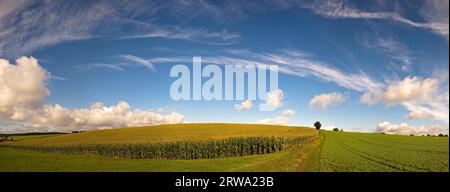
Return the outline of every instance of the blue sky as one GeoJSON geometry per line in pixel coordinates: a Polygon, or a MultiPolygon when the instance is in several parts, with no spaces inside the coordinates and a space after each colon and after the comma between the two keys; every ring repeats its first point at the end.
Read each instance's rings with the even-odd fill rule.
{"type": "MultiPolygon", "coordinates": [[[[0,124],[4,125],[1,131],[58,130],[60,126],[73,130],[76,126],[97,128],[172,122],[173,118],[182,122],[232,122],[253,123],[264,122],[310,126],[319,119],[326,128],[336,127],[355,131],[405,133],[427,133],[448,132],[448,73],[449,69],[448,40],[448,1],[347,1],[341,0],[323,1],[184,1],[23,1],[0,0],[0,57],[11,66],[20,64],[16,59],[23,56],[36,58],[39,65],[50,74],[42,78],[49,93],[32,101],[3,103],[0,92],[0,124]],[[263,101],[252,101],[254,106],[246,110],[239,111],[234,108],[243,101],[173,101],[170,96],[170,85],[175,79],[169,76],[170,68],[176,64],[191,65],[192,56],[202,56],[206,64],[244,64],[252,62],[270,65],[278,65],[282,71],[279,76],[279,88],[283,91],[282,103],[275,111],[265,112],[259,111],[257,105],[263,101]],[[125,102],[132,108],[124,113],[142,117],[138,123],[129,123],[130,119],[109,123],[107,119],[97,119],[96,112],[110,114],[121,100],[125,102]],[[19,114],[30,114],[38,113],[43,118],[15,118],[19,114]],[[50,112],[57,109],[57,104],[67,116],[52,116],[50,112]],[[99,102],[104,104],[95,112],[92,105],[99,102]],[[281,115],[287,109],[295,110],[295,114],[281,115]],[[181,115],[181,119],[170,116],[174,113],[181,115]],[[60,121],[74,122],[69,125],[60,121]]],[[[6,75],[0,79],[0,87],[17,95],[31,93],[13,92],[6,75]]],[[[22,81],[17,78],[12,81],[22,81]]]]}

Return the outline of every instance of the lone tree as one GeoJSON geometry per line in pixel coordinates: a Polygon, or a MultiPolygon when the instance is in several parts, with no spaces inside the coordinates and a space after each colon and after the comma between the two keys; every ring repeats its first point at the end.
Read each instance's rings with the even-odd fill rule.
{"type": "Polygon", "coordinates": [[[314,123],[314,127],[318,130],[320,129],[322,125],[321,124],[319,121],[317,121],[314,123]]]}

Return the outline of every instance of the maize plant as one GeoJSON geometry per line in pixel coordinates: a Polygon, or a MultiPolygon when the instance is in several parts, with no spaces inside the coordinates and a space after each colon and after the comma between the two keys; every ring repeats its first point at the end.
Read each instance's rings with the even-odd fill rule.
{"type": "Polygon", "coordinates": [[[81,154],[107,156],[120,158],[137,159],[206,159],[226,157],[233,157],[251,155],[271,153],[277,152],[298,144],[309,142],[313,138],[310,136],[293,136],[289,137],[236,137],[219,140],[197,141],[181,141],[161,143],[155,143],[117,144],[86,144],[80,145],[58,146],[53,147],[49,146],[21,146],[19,147],[37,151],[46,152],[54,152],[72,154],[81,154]]]}

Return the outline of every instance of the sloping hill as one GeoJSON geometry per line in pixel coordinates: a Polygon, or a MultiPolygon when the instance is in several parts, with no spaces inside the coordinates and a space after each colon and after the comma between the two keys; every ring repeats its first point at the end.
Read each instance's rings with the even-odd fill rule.
{"type": "MultiPolygon", "coordinates": [[[[0,171],[304,171],[308,169],[309,159],[320,142],[318,138],[319,132],[311,128],[262,125],[232,124],[184,124],[180,125],[168,125],[95,131],[21,140],[23,141],[8,142],[0,144],[0,171]],[[240,156],[241,149],[254,151],[256,155],[249,155],[237,157],[220,157],[209,159],[182,160],[166,159],[155,159],[135,160],[127,158],[119,158],[94,154],[79,153],[75,150],[68,153],[50,153],[62,149],[83,148],[83,146],[105,147],[109,150],[127,152],[142,148],[158,146],[168,144],[181,143],[182,148],[177,148],[185,151],[187,144],[196,146],[188,153],[198,153],[198,149],[207,150],[211,148],[218,149],[221,153],[230,151],[224,148],[235,148],[240,156]],[[279,143],[270,143],[270,138],[307,138],[292,146],[276,153],[264,153],[270,150],[279,143]],[[211,141],[232,141],[221,147],[215,147],[211,141]],[[118,146],[131,146],[134,148],[123,150],[118,146]],[[264,143],[258,142],[256,138],[260,138],[264,143]],[[263,148],[263,154],[256,153],[263,148]],[[250,142],[246,142],[247,138],[254,139],[250,142]],[[204,145],[206,141],[206,149],[198,145],[204,145]],[[265,141],[269,137],[269,144],[265,141]],[[243,140],[244,144],[238,142],[243,140]]],[[[170,145],[167,150],[175,149],[170,145]]],[[[175,150],[175,155],[181,152],[175,150]]]]}
{"type": "Polygon", "coordinates": [[[310,128],[302,127],[279,126],[269,125],[239,124],[228,124],[207,123],[203,124],[179,124],[124,128],[83,132],[81,133],[60,135],[30,140],[15,142],[14,145],[19,145],[23,146],[27,145],[38,146],[58,146],[84,144],[116,144],[157,143],[183,141],[199,141],[216,140],[237,137],[249,137],[253,136],[266,137],[274,137],[313,136],[317,134],[315,130],[310,128]]]}

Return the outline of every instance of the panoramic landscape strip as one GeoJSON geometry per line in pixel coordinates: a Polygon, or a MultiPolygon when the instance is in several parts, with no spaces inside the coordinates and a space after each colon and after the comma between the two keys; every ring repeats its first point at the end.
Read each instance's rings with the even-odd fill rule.
{"type": "MultiPolygon", "coordinates": [[[[310,183],[299,177],[306,175],[307,179],[328,182],[345,174],[305,174],[296,172],[386,172],[390,175],[406,175],[392,172],[413,172],[419,175],[439,175],[449,170],[449,0],[166,0],[0,0],[0,172],[7,176],[27,172],[108,172],[140,172],[159,185],[170,182],[170,186],[185,186],[185,179],[197,179],[202,190],[219,183],[231,184],[238,179],[249,184],[252,177],[263,186],[253,191],[276,191],[281,184],[290,184],[284,179],[295,176],[295,185],[310,183]],[[314,178],[324,175],[334,178],[314,178]]],[[[380,182],[368,179],[375,184],[398,180],[390,178],[380,182]]],[[[417,184],[408,180],[408,186],[417,184]]]]}
{"type": "Polygon", "coordinates": [[[197,172],[210,171],[220,172],[235,171],[254,171],[258,172],[271,171],[279,171],[296,172],[300,171],[317,172],[361,171],[390,172],[448,172],[449,154],[448,137],[443,135],[439,136],[418,136],[388,135],[377,133],[358,133],[344,132],[340,130],[330,131],[304,127],[240,124],[180,124],[145,127],[139,127],[76,133],[58,134],[42,134],[9,136],[0,143],[0,171],[159,171],[193,171],[197,172]],[[9,159],[16,159],[12,163],[9,159]]]}

